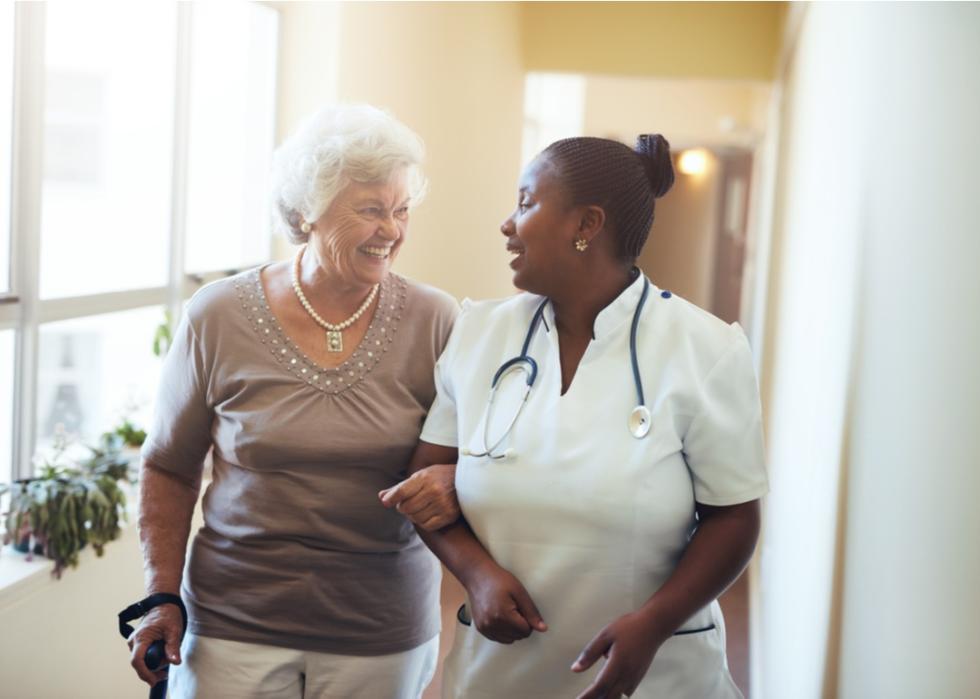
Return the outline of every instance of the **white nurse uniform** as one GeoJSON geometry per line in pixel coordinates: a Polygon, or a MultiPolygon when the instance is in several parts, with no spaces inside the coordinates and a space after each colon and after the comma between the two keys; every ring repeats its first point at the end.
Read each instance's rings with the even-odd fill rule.
{"type": "MultiPolygon", "coordinates": [[[[686,301],[652,286],[639,322],[636,351],[653,429],[643,440],[632,436],[626,422],[637,401],[630,360],[629,330],[643,284],[642,275],[597,316],[591,341],[566,394],[562,396],[558,338],[550,303],[528,350],[540,368],[523,413],[495,454],[510,450],[507,459],[466,456],[464,452],[484,453],[484,422],[491,379],[500,365],[519,353],[531,319],[542,298],[525,293],[505,300],[465,304],[436,370],[437,396],[424,425],[421,440],[462,450],[455,481],[463,516],[496,561],[523,582],[550,628],[509,646],[491,642],[471,626],[459,626],[443,679],[444,697],[570,699],[589,685],[603,662],[578,675],[568,669],[589,640],[605,625],[642,605],[672,574],[696,525],[695,502],[722,507],[757,499],[767,491],[758,390],[747,340],[738,324],[728,325],[686,301]]],[[[676,635],[662,645],[633,698],[707,699],[741,697],[726,667],[724,623],[716,601],[695,614],[676,635]]],[[[519,372],[500,384],[489,426],[489,445],[496,441],[514,414],[524,383],[519,372]]]]}

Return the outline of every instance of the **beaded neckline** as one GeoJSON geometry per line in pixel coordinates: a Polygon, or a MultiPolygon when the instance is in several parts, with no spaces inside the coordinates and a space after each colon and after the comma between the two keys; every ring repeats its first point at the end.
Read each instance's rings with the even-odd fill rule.
{"type": "Polygon", "coordinates": [[[258,337],[281,366],[305,383],[325,393],[338,394],[357,384],[374,369],[389,349],[397,330],[405,304],[407,284],[400,276],[388,273],[380,285],[378,305],[364,337],[350,357],[336,368],[324,368],[312,361],[285,333],[269,307],[261,281],[261,267],[248,271],[235,279],[235,287],[242,311],[258,337]]]}

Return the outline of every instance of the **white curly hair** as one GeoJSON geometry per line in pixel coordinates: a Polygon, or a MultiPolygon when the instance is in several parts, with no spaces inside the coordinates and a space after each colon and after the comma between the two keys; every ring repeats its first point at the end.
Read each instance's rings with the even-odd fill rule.
{"type": "Polygon", "coordinates": [[[401,168],[407,168],[411,206],[417,205],[425,194],[427,182],[420,168],[424,155],[424,143],[414,132],[383,110],[367,105],[337,105],[321,109],[304,120],[274,153],[271,177],[273,227],[295,244],[307,243],[309,235],[299,229],[303,221],[313,223],[323,215],[338,194],[352,181],[369,183],[386,181],[401,168]]]}

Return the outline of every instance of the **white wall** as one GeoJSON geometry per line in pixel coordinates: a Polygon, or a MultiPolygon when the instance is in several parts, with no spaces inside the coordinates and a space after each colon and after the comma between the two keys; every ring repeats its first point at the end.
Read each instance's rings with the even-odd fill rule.
{"type": "Polygon", "coordinates": [[[974,272],[980,253],[977,231],[980,103],[973,74],[980,63],[980,9],[977,5],[809,4],[786,74],[772,257],[764,386],[772,477],[761,564],[761,695],[767,699],[786,697],[963,697],[980,695],[980,634],[976,621],[980,616],[980,515],[975,505],[980,451],[980,379],[975,358],[980,355],[980,280],[974,272]]]}
{"type": "Polygon", "coordinates": [[[871,185],[865,200],[863,306],[849,470],[839,689],[843,698],[980,697],[980,523],[980,307],[980,172],[980,93],[976,77],[980,59],[980,5],[912,4],[865,9],[881,29],[867,37],[875,81],[870,100],[873,124],[866,147],[871,185]]]}
{"type": "Polygon", "coordinates": [[[822,689],[829,626],[839,474],[851,356],[856,254],[860,234],[862,125],[852,117],[860,112],[859,82],[846,79],[865,60],[860,54],[860,28],[842,19],[852,8],[828,12],[812,7],[787,78],[783,117],[784,134],[778,179],[769,324],[774,330],[769,342],[768,381],[763,382],[772,491],[766,502],[767,524],[761,547],[761,651],[764,676],[759,683],[763,697],[817,697],[822,689]],[[833,40],[836,50],[828,51],[827,42],[833,40]]]}
{"type": "MultiPolygon", "coordinates": [[[[128,699],[146,696],[149,688],[137,678],[129,663],[129,649],[118,631],[117,614],[127,605],[143,597],[142,563],[134,524],[129,525],[120,539],[107,545],[103,557],[98,559],[91,550],[82,551],[80,567],[65,572],[60,581],[48,576],[52,563],[46,562],[42,571],[20,584],[0,590],[0,696],[15,699],[59,699],[63,697],[82,699],[128,699]]],[[[22,556],[5,546],[0,555],[6,559],[22,556]]]]}

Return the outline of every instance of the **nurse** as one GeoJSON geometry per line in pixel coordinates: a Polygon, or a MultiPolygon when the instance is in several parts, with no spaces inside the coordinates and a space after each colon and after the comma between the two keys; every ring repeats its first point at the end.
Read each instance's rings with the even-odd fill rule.
{"type": "MultiPolygon", "coordinates": [[[[759,499],[767,490],[758,391],[747,339],[738,324],[728,325],[686,301],[654,286],[634,265],[652,225],[655,199],[670,190],[674,177],[667,141],[657,135],[639,137],[636,149],[602,138],[572,138],[553,143],[528,166],[519,183],[517,209],[501,224],[516,287],[526,292],[503,300],[465,304],[435,371],[437,393],[409,471],[458,460],[455,485],[463,516],[456,524],[421,535],[468,592],[443,680],[444,697],[474,699],[501,697],[608,699],[621,696],[696,699],[741,697],[727,669],[724,622],[716,598],[738,577],[752,554],[759,531],[759,499]]],[[[414,506],[408,482],[383,493],[383,500],[423,525],[428,515],[414,506]]]]}

